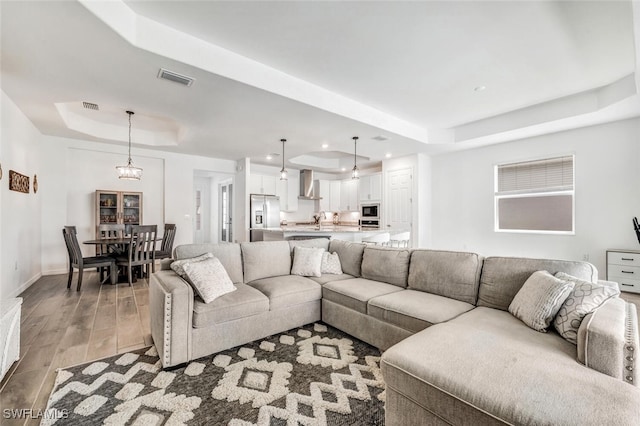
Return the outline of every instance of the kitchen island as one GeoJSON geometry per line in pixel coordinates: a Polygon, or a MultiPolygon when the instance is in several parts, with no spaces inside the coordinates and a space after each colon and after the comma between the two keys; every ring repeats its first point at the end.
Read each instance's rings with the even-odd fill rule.
{"type": "Polygon", "coordinates": [[[391,231],[384,229],[363,227],[351,225],[291,225],[272,228],[262,228],[264,241],[287,240],[295,239],[322,238],[336,239],[355,242],[361,242],[363,238],[367,238],[372,236],[391,231]]]}

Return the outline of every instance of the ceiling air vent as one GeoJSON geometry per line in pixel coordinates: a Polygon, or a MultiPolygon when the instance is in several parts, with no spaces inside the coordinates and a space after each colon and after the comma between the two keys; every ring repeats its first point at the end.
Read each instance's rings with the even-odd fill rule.
{"type": "Polygon", "coordinates": [[[158,74],[158,78],[167,80],[181,84],[187,86],[191,86],[194,81],[194,79],[190,77],[183,75],[161,68],[158,74]]]}
{"type": "Polygon", "coordinates": [[[95,110],[99,110],[99,106],[97,104],[88,102],[82,102],[84,108],[86,109],[95,110]]]}
{"type": "Polygon", "coordinates": [[[384,141],[388,140],[388,138],[384,136],[380,135],[374,137],[371,139],[379,141],[384,141]]]}

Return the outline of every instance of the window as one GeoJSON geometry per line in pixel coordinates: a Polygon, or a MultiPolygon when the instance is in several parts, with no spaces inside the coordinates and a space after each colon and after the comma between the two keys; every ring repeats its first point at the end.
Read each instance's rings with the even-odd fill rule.
{"type": "Polygon", "coordinates": [[[499,165],[495,166],[495,231],[574,234],[574,155],[499,165]]]}

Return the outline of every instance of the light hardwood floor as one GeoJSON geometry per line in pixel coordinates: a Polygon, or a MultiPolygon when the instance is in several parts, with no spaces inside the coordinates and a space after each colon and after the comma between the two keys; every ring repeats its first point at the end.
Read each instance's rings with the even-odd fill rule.
{"type": "MultiPolygon", "coordinates": [[[[75,292],[76,274],[70,291],[66,290],[67,275],[46,276],[37,281],[22,294],[23,299],[21,326],[21,359],[12,366],[0,385],[0,408],[44,410],[55,379],[57,369],[87,362],[151,345],[148,299],[148,281],[140,280],[131,287],[125,284],[99,286],[97,273],[89,273],[85,276],[82,292],[75,292]]],[[[0,412],[0,424],[14,425],[23,424],[36,425],[40,421],[33,419],[20,421],[3,419],[0,412]]],[[[622,293],[623,298],[640,306],[640,294],[622,293]]]]}
{"type": "MultiPolygon", "coordinates": [[[[67,274],[42,277],[22,294],[23,299],[21,323],[21,359],[12,366],[0,385],[0,404],[1,408],[44,410],[56,376],[56,369],[90,361],[152,345],[149,321],[148,294],[148,281],[139,279],[131,288],[127,283],[112,286],[99,284],[97,272],[85,272],[82,290],[76,293],[77,274],[75,273],[71,291],[67,290],[67,274]]],[[[4,419],[0,411],[0,424],[38,424],[39,420],[29,419],[20,421],[4,419]]]]}

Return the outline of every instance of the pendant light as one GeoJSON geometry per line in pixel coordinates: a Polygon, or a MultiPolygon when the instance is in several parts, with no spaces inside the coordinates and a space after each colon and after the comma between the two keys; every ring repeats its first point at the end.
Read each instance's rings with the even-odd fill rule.
{"type": "Polygon", "coordinates": [[[359,170],[357,166],[357,140],[360,139],[356,136],[355,135],[352,139],[354,140],[354,165],[352,171],[352,179],[359,179],[359,170]]]}
{"type": "Polygon", "coordinates": [[[288,173],[286,169],[285,168],[285,151],[284,147],[286,140],[287,139],[281,139],[282,145],[282,168],[280,172],[280,180],[287,180],[288,178],[288,173]]]}
{"type": "Polygon", "coordinates": [[[135,167],[132,165],[131,152],[131,116],[135,113],[131,111],[125,111],[129,115],[129,119],[128,158],[128,164],[125,166],[116,166],[118,173],[119,179],[132,180],[140,180],[142,175],[142,168],[135,167]]]}

